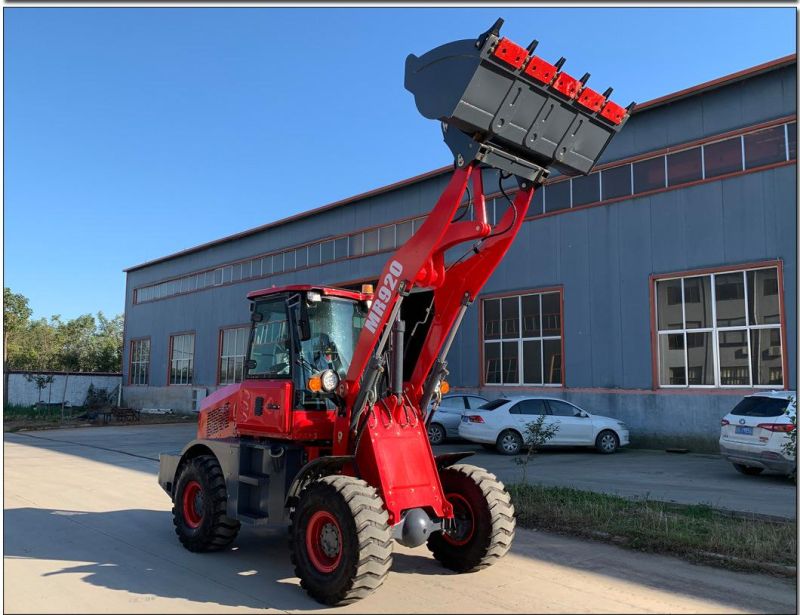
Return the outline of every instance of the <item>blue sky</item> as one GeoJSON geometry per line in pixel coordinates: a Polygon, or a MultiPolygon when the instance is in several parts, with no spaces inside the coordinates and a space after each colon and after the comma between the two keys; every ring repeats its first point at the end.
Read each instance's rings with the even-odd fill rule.
{"type": "Polygon", "coordinates": [[[5,8],[4,285],[29,297],[35,318],[59,313],[67,319],[88,312],[122,313],[124,306],[124,268],[433,169],[451,162],[436,123],[421,118],[402,82],[406,54],[420,54],[443,42],[479,35],[500,15],[507,20],[502,33],[524,46],[534,37],[541,41],[536,53],[552,61],[566,56],[565,70],[577,76],[593,73],[589,85],[601,91],[611,84],[617,102],[643,101],[794,52],[796,9],[709,8],[319,9],[165,9],[59,9],[5,8]]]}

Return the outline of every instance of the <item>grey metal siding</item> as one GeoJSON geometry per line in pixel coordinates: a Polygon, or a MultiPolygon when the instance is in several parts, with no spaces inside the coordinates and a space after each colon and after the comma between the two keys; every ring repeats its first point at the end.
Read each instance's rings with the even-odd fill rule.
{"type": "MultiPolygon", "coordinates": [[[[796,388],[797,244],[796,166],[785,166],[528,221],[507,256],[484,289],[484,295],[560,286],[563,290],[564,370],[567,388],[559,393],[589,403],[577,389],[649,390],[653,387],[649,284],[651,275],[777,259],[782,259],[789,387],[796,388]]],[[[129,339],[151,337],[151,389],[166,386],[169,335],[180,331],[195,330],[195,385],[213,387],[216,382],[219,328],[248,322],[247,291],[291,283],[334,284],[376,276],[388,257],[388,253],[330,263],[300,271],[216,287],[149,303],[132,305],[134,287],[319,239],[428,213],[449,179],[446,173],[336,208],[129,272],[126,280],[125,377],[127,382],[129,339]]],[[[637,113],[604,155],[603,161],[612,161],[797,113],[795,65],[637,113]]],[[[626,394],[596,393],[603,409],[614,416],[614,408],[645,431],[670,430],[670,409],[708,436],[730,395],[679,395],[647,392],[626,394]]],[[[453,385],[474,389],[480,387],[480,327],[477,303],[467,314],[450,355],[450,380],[453,385]]],[[[130,387],[138,401],[147,398],[147,387],[130,387]]],[[[169,404],[179,394],[174,390],[162,398],[169,404]]],[[[497,182],[485,182],[491,190],[497,182]]]]}

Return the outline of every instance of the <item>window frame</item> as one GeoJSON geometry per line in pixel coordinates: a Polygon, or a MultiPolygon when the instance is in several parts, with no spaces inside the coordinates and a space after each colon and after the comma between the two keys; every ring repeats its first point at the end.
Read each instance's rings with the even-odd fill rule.
{"type": "Polygon", "coordinates": [[[661,274],[650,275],[650,297],[652,384],[652,390],[740,390],[744,389],[759,390],[789,390],[789,378],[783,279],[783,260],[763,261],[661,274]],[[768,384],[753,384],[753,376],[751,346],[751,331],[768,330],[780,330],[782,385],[768,384]],[[747,272],[776,268],[779,318],[778,323],[758,324],[750,324],[747,272]],[[742,331],[746,340],[748,352],[747,366],[749,385],[732,384],[721,384],[721,371],[719,351],[719,333],[742,331]],[[715,275],[738,273],[742,274],[744,286],[744,303],[745,323],[739,325],[717,326],[716,283],[715,275]],[[710,275],[711,312],[709,325],[701,328],[686,329],[685,279],[710,275]],[[713,364],[713,384],[690,384],[688,368],[688,346],[685,335],[692,333],[709,333],[711,337],[713,364]],[[684,361],[686,384],[662,384],[660,378],[660,350],[659,343],[660,335],[679,334],[684,335],[684,361]],[[658,306],[657,283],[681,279],[682,329],[658,329],[658,306]]]}
{"type": "Polygon", "coordinates": [[[478,321],[479,335],[479,381],[481,387],[504,387],[561,389],[566,388],[565,349],[564,341],[565,335],[564,308],[564,287],[561,285],[503,293],[485,295],[480,297],[478,321]],[[559,309],[561,332],[559,336],[543,335],[544,324],[540,321],[540,335],[523,337],[521,323],[519,327],[518,337],[502,337],[502,323],[499,335],[496,339],[487,340],[484,335],[485,302],[489,300],[500,300],[517,297],[518,301],[519,324],[522,322],[522,297],[533,295],[540,295],[540,319],[542,315],[541,296],[550,293],[559,293],[559,309]],[[485,351],[486,345],[492,343],[499,344],[501,349],[500,356],[502,365],[502,346],[503,342],[513,342],[517,344],[518,383],[490,383],[486,381],[485,351]],[[524,377],[524,341],[540,341],[540,355],[543,383],[524,383],[524,377]],[[544,342],[550,340],[560,340],[561,366],[561,381],[557,383],[544,383],[545,368],[544,361],[544,342]]]}
{"type": "Polygon", "coordinates": [[[216,386],[226,386],[244,381],[244,376],[246,371],[247,351],[251,331],[252,327],[252,323],[243,323],[241,324],[229,325],[219,328],[218,339],[217,367],[216,382],[216,386]],[[226,355],[229,359],[242,356],[245,364],[242,373],[242,380],[236,382],[234,373],[234,381],[230,382],[222,383],[221,374],[221,370],[223,357],[224,343],[224,337],[226,330],[245,329],[246,333],[245,351],[243,355],[226,355]]]}
{"type": "Polygon", "coordinates": [[[196,330],[189,330],[170,333],[169,338],[167,358],[167,376],[166,380],[167,386],[187,386],[189,387],[198,385],[195,381],[194,374],[195,365],[194,360],[197,339],[196,330]],[[189,365],[191,370],[191,377],[187,383],[172,383],[171,380],[172,365],[173,359],[172,360],[174,338],[186,335],[190,335],[194,338],[193,343],[193,350],[189,365]]]}
{"type": "Polygon", "coordinates": [[[150,381],[152,357],[152,345],[151,336],[143,336],[145,337],[131,338],[129,341],[128,379],[127,386],[150,386],[150,381]],[[134,354],[134,344],[138,343],[148,341],[147,377],[145,383],[136,383],[133,381],[134,363],[138,364],[142,364],[142,361],[134,362],[133,358],[134,354]]]}

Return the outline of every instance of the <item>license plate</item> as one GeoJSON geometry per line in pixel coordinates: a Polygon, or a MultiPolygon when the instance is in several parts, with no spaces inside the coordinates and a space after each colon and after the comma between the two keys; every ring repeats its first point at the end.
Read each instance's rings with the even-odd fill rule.
{"type": "Polygon", "coordinates": [[[747,435],[752,435],[753,433],[753,428],[749,426],[736,426],[735,432],[736,434],[747,435]]]}

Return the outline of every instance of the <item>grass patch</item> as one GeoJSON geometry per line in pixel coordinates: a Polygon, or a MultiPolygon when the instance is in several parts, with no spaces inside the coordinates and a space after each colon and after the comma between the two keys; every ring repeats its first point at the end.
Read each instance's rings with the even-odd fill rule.
{"type": "Polygon", "coordinates": [[[64,408],[62,416],[62,410],[60,406],[50,407],[40,407],[9,405],[4,407],[3,412],[3,421],[17,421],[19,420],[48,422],[59,421],[63,418],[67,419],[71,419],[85,413],[84,407],[68,407],[64,408]]]}
{"type": "Polygon", "coordinates": [[[632,549],[676,555],[694,561],[713,564],[740,570],[761,571],[794,576],[794,572],[786,567],[796,566],[797,552],[797,530],[795,522],[779,523],[757,519],[746,519],[727,516],[706,505],[679,505],[649,500],[631,500],[616,496],[559,487],[517,484],[507,486],[516,509],[518,524],[525,527],[613,542],[632,549]]]}
{"type": "Polygon", "coordinates": [[[111,417],[107,422],[103,420],[100,410],[88,411],[82,407],[69,407],[64,409],[63,415],[60,407],[35,407],[10,405],[3,408],[3,431],[12,433],[23,430],[37,430],[64,427],[119,425],[139,425],[173,423],[189,423],[197,421],[197,415],[173,414],[151,414],[141,413],[138,421],[121,421],[111,417]]]}

